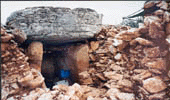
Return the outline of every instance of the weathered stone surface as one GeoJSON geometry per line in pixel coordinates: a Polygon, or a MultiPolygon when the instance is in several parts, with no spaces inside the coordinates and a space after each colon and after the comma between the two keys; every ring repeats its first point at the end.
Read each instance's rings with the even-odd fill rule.
{"type": "Polygon", "coordinates": [[[140,28],[139,27],[138,32],[141,34],[147,34],[148,32],[148,27],[145,26],[140,28]]]}
{"type": "Polygon", "coordinates": [[[153,61],[149,61],[144,65],[150,68],[158,69],[162,70],[166,70],[166,64],[165,60],[161,58],[157,58],[157,59],[153,61]]]}
{"type": "Polygon", "coordinates": [[[147,57],[159,57],[160,56],[160,52],[159,47],[155,47],[153,48],[144,48],[144,53],[146,56],[147,57]]]}
{"type": "Polygon", "coordinates": [[[170,23],[167,23],[166,28],[166,34],[169,35],[170,33],[170,23]]]}
{"type": "Polygon", "coordinates": [[[97,77],[101,80],[105,81],[106,80],[102,74],[98,73],[97,75],[96,73],[96,77],[97,77]]]}
{"type": "Polygon", "coordinates": [[[166,95],[165,92],[161,92],[163,93],[154,94],[149,96],[149,100],[155,100],[153,99],[162,100],[165,98],[162,98],[166,95]]]}
{"type": "Polygon", "coordinates": [[[146,27],[150,27],[148,26],[153,22],[157,22],[161,23],[162,20],[158,17],[156,16],[146,16],[144,20],[144,24],[146,27]]]}
{"type": "Polygon", "coordinates": [[[156,10],[154,13],[154,15],[159,16],[163,16],[164,15],[164,11],[162,10],[156,10]]]}
{"type": "Polygon", "coordinates": [[[98,49],[99,45],[99,42],[97,40],[96,42],[92,41],[91,43],[90,41],[90,46],[93,51],[97,49],[98,49]]]}
{"type": "Polygon", "coordinates": [[[18,83],[22,86],[24,87],[28,87],[32,89],[37,87],[40,86],[38,87],[42,86],[42,85],[44,81],[44,79],[40,72],[36,71],[38,70],[32,69],[31,72],[27,73],[30,74],[25,77],[21,78],[18,79],[18,83]]]}
{"type": "Polygon", "coordinates": [[[11,34],[6,34],[5,36],[1,37],[1,41],[4,42],[8,42],[15,37],[11,34]]]}
{"type": "Polygon", "coordinates": [[[117,60],[121,60],[122,56],[119,52],[118,54],[115,55],[117,56],[113,57],[117,60]]]}
{"type": "Polygon", "coordinates": [[[119,80],[117,84],[124,87],[132,88],[133,84],[132,82],[126,79],[122,79],[124,80],[119,80]]]}
{"type": "Polygon", "coordinates": [[[37,100],[52,100],[52,96],[51,93],[45,93],[41,95],[37,100]]]}
{"type": "Polygon", "coordinates": [[[162,38],[160,39],[165,38],[165,31],[164,33],[163,28],[161,24],[156,22],[152,22],[149,27],[149,36],[154,39],[158,39],[162,38]]]}
{"type": "Polygon", "coordinates": [[[130,44],[131,45],[136,45],[136,43],[140,43],[138,44],[148,46],[153,45],[153,42],[150,41],[139,37],[140,38],[137,38],[131,41],[130,44]]]}
{"type": "Polygon", "coordinates": [[[104,72],[104,76],[110,79],[117,80],[121,80],[123,77],[123,75],[115,73],[116,72],[104,72]]]}
{"type": "Polygon", "coordinates": [[[126,69],[123,67],[118,66],[120,65],[111,64],[109,67],[113,70],[118,71],[122,71],[126,69]]]}
{"type": "Polygon", "coordinates": [[[144,4],[144,8],[150,8],[154,6],[157,2],[155,1],[150,1],[144,4]]]}
{"type": "MultiPolygon", "coordinates": [[[[127,43],[125,41],[116,39],[112,39],[114,40],[113,45],[113,46],[117,47],[117,51],[121,51],[123,49],[127,46],[127,43]]],[[[116,50],[115,51],[116,53],[116,50]]]]}
{"type": "MultiPolygon", "coordinates": [[[[115,55],[117,51],[117,49],[111,45],[110,47],[109,45],[109,51],[113,54],[115,55]]],[[[118,46],[118,48],[119,48],[119,47],[118,46]]]]}
{"type": "Polygon", "coordinates": [[[167,11],[166,10],[163,16],[163,22],[165,22],[169,23],[170,21],[170,13],[167,11]]]}
{"type": "Polygon", "coordinates": [[[80,80],[79,78],[80,84],[87,84],[85,85],[89,84],[92,84],[93,83],[92,79],[88,73],[86,72],[88,71],[84,71],[84,72],[79,73],[79,76],[80,80]]]}
{"type": "Polygon", "coordinates": [[[165,89],[166,89],[167,86],[166,85],[160,78],[161,77],[154,77],[147,79],[143,81],[143,87],[148,91],[151,93],[156,93],[161,91],[165,89]]]}
{"type": "Polygon", "coordinates": [[[40,42],[32,42],[27,49],[27,54],[29,58],[29,60],[30,66],[40,71],[41,73],[41,67],[43,56],[43,44],[40,42]]]}
{"type": "Polygon", "coordinates": [[[120,90],[116,88],[112,88],[110,89],[106,92],[106,96],[114,96],[118,93],[120,93],[120,90]]]}
{"type": "Polygon", "coordinates": [[[135,100],[135,98],[134,94],[130,93],[117,93],[116,97],[120,99],[121,100],[135,100]]]}
{"type": "Polygon", "coordinates": [[[1,43],[1,52],[2,52],[8,49],[9,45],[8,43],[1,43]]]}
{"type": "Polygon", "coordinates": [[[13,30],[12,32],[15,37],[15,39],[14,40],[18,43],[23,43],[27,38],[26,34],[22,31],[18,29],[13,30]]]}
{"type": "Polygon", "coordinates": [[[7,22],[9,26],[14,27],[20,29],[24,31],[28,37],[29,40],[37,40],[42,41],[48,43],[60,43],[71,42],[75,41],[84,40],[88,38],[92,38],[95,34],[97,34],[100,29],[100,26],[102,22],[102,15],[91,9],[87,8],[76,8],[71,10],[70,8],[63,8],[43,7],[31,7],[33,8],[28,8],[14,12],[8,17],[7,22]]]}
{"type": "Polygon", "coordinates": [[[143,72],[139,72],[141,73],[133,76],[131,77],[135,80],[138,80],[139,81],[147,78],[152,76],[152,74],[150,72],[146,71],[141,71],[143,72]]]}
{"type": "Polygon", "coordinates": [[[168,6],[169,5],[165,2],[167,1],[162,1],[155,6],[157,6],[164,10],[167,10],[168,6]]]}
{"type": "Polygon", "coordinates": [[[73,78],[75,78],[75,80],[78,80],[78,73],[85,71],[86,71],[89,66],[89,58],[88,54],[89,48],[87,44],[84,44],[80,45],[68,47],[65,59],[67,60],[65,60],[68,65],[67,65],[71,71],[73,75],[73,78]]]}
{"type": "Polygon", "coordinates": [[[123,31],[116,35],[115,37],[118,39],[124,40],[125,41],[129,41],[141,35],[136,31],[134,30],[136,29],[131,29],[127,31],[123,31]]]}

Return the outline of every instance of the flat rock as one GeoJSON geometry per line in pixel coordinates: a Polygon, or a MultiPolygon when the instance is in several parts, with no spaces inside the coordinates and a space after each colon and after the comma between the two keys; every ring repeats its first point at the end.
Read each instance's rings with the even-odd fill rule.
{"type": "Polygon", "coordinates": [[[159,47],[155,47],[151,48],[144,48],[144,54],[148,57],[156,57],[160,56],[160,51],[159,47]]]}
{"type": "Polygon", "coordinates": [[[143,81],[143,87],[148,91],[151,93],[156,93],[162,91],[167,88],[166,84],[160,79],[162,78],[155,76],[157,77],[154,77],[147,79],[143,81]]]}
{"type": "Polygon", "coordinates": [[[84,71],[84,72],[79,73],[79,77],[80,79],[79,80],[81,84],[89,84],[93,83],[92,79],[88,73],[86,72],[88,71],[84,71]]]}
{"type": "Polygon", "coordinates": [[[132,88],[133,87],[133,83],[130,81],[126,79],[122,79],[124,80],[119,80],[117,84],[124,87],[132,88]]]}
{"type": "Polygon", "coordinates": [[[121,60],[122,56],[123,55],[119,53],[117,54],[115,54],[117,55],[113,57],[117,60],[121,60]]]}
{"type": "Polygon", "coordinates": [[[167,94],[164,92],[156,94],[154,94],[149,96],[149,100],[157,100],[155,99],[159,100],[163,100],[165,95],[167,94]]]}
{"type": "Polygon", "coordinates": [[[48,43],[61,43],[78,41],[88,39],[86,38],[91,38],[100,31],[100,26],[102,22],[102,15],[97,13],[95,10],[87,8],[76,8],[74,9],[58,7],[55,8],[51,7],[32,7],[28,8],[13,12],[7,19],[8,26],[14,27],[23,30],[26,34],[28,38],[28,40],[35,40],[42,41],[48,43]]]}
{"type": "Polygon", "coordinates": [[[110,79],[117,80],[121,80],[123,77],[123,75],[115,73],[116,72],[110,72],[112,71],[108,72],[104,72],[104,76],[110,79]]]}
{"type": "Polygon", "coordinates": [[[110,89],[106,92],[106,96],[114,96],[118,93],[120,93],[120,90],[116,88],[112,88],[110,89]]]}
{"type": "Polygon", "coordinates": [[[148,71],[144,71],[139,74],[132,76],[133,81],[134,80],[138,80],[139,81],[147,78],[153,76],[151,75],[153,74],[148,71]]]}
{"type": "Polygon", "coordinates": [[[130,42],[130,45],[135,45],[137,42],[141,45],[148,46],[153,45],[153,42],[150,41],[143,38],[138,37],[138,38],[135,39],[130,42]]]}
{"type": "Polygon", "coordinates": [[[52,96],[51,93],[45,93],[41,95],[37,100],[52,100],[52,96]]]}
{"type": "Polygon", "coordinates": [[[144,65],[150,68],[158,69],[162,70],[166,70],[166,61],[165,60],[161,58],[158,58],[153,61],[149,61],[144,65]]]}
{"type": "Polygon", "coordinates": [[[90,46],[92,50],[94,50],[98,49],[99,45],[99,42],[97,41],[92,41],[91,43],[90,41],[90,46]]]}
{"type": "Polygon", "coordinates": [[[135,95],[131,93],[119,93],[115,96],[118,98],[120,99],[118,100],[135,100],[135,95]]]}
{"type": "Polygon", "coordinates": [[[129,41],[141,35],[135,30],[137,29],[131,29],[127,31],[123,31],[116,35],[115,37],[118,39],[124,40],[125,41],[129,41]]]}

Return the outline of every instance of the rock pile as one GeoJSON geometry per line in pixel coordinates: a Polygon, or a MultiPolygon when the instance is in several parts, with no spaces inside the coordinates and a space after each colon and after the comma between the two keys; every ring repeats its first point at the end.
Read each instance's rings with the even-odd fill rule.
{"type": "MultiPolygon", "coordinates": [[[[158,6],[160,9],[153,12],[152,16],[147,14],[144,21],[144,27],[136,29],[130,29],[127,27],[116,28],[112,27],[103,28],[97,36],[97,41],[90,43],[91,50],[89,52],[89,56],[92,62],[88,71],[89,72],[83,72],[80,74],[84,80],[83,84],[91,84],[96,85],[99,87],[107,87],[110,91],[116,88],[127,95],[133,95],[132,97],[138,100],[150,100],[157,99],[164,100],[170,98],[170,91],[169,87],[170,83],[170,77],[168,77],[169,57],[170,59],[169,52],[169,43],[165,40],[169,40],[169,34],[170,26],[169,28],[170,19],[169,21],[170,15],[167,11],[167,4],[163,1],[155,2],[151,1],[146,3],[144,7],[148,10],[154,6],[158,6]]],[[[113,97],[118,98],[122,100],[132,100],[130,99],[125,99],[121,98],[113,93],[113,97]]],[[[129,97],[131,96],[126,96],[129,97]]]]}
{"type": "Polygon", "coordinates": [[[17,43],[13,40],[17,38],[22,39],[24,38],[18,36],[22,36],[23,35],[19,35],[15,36],[15,34],[21,34],[22,32],[18,30],[19,31],[13,30],[12,33],[14,34],[9,34],[4,27],[1,27],[1,70],[1,85],[2,91],[1,89],[2,96],[2,100],[5,100],[9,97],[16,94],[22,94],[23,91],[28,88],[28,89],[32,89],[38,87],[45,87],[44,83],[44,79],[39,71],[38,71],[34,69],[30,68],[29,64],[27,61],[29,58],[22,52],[23,50],[17,47],[17,43]],[[20,32],[21,33],[16,33],[16,32],[20,32]]]}

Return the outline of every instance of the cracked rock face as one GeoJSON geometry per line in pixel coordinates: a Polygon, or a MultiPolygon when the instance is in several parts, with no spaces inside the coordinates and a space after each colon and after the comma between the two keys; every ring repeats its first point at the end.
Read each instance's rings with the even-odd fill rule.
{"type": "Polygon", "coordinates": [[[50,43],[61,43],[77,41],[84,40],[88,38],[92,38],[95,34],[97,34],[100,29],[100,25],[102,24],[102,15],[97,13],[97,12],[92,9],[86,8],[77,8],[73,9],[67,8],[63,8],[55,7],[57,8],[49,7],[31,7],[33,8],[28,8],[14,12],[8,17],[7,22],[9,26],[17,28],[23,30],[26,34],[29,40],[37,40],[50,43]]]}

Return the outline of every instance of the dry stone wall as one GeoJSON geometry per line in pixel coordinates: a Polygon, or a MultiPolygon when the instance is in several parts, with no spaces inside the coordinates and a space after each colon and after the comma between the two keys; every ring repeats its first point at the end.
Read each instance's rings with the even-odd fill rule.
{"type": "Polygon", "coordinates": [[[76,9],[53,7],[34,7],[32,8],[28,8],[14,12],[12,13],[10,17],[8,17],[7,22],[8,26],[14,27],[20,29],[22,29],[27,35],[29,40],[37,40],[42,41],[48,43],[61,43],[77,41],[84,40],[88,38],[92,38],[95,34],[97,34],[100,29],[100,25],[102,24],[102,15],[91,9],[87,8],[74,8],[76,9]]]}
{"type": "MultiPolygon", "coordinates": [[[[23,53],[24,50],[17,47],[18,45],[14,40],[15,36],[12,34],[8,34],[5,28],[3,27],[1,27],[1,89],[2,87],[1,94],[2,98],[0,99],[5,100],[11,96],[16,94],[20,94],[24,93],[24,90],[27,89],[33,89],[37,87],[45,88],[44,79],[39,71],[35,69],[30,67],[28,62],[27,62],[29,58],[23,53]]],[[[15,33],[18,34],[20,33],[15,33]]],[[[16,97],[15,99],[17,99],[16,97]]]]}
{"type": "Polygon", "coordinates": [[[167,7],[165,1],[154,1],[156,2],[150,1],[145,4],[145,9],[146,7],[149,9],[158,4],[161,9],[160,9],[153,12],[152,14],[145,16],[144,23],[144,27],[136,29],[131,28],[127,27],[113,27],[115,26],[104,27],[96,37],[98,41],[92,41],[90,44],[89,56],[92,62],[88,71],[80,73],[81,79],[85,82],[82,84],[87,84],[87,79],[93,81],[89,85],[93,84],[99,87],[104,87],[108,88],[108,92],[112,92],[108,96],[109,99],[128,100],[153,100],[157,99],[162,100],[168,100],[170,96],[169,83],[170,85],[170,76],[168,77],[169,61],[170,56],[169,55],[170,51],[169,50],[170,44],[169,46],[169,42],[165,40],[169,40],[169,30],[168,25],[170,22],[169,17],[170,19],[170,13],[166,12],[167,7]]]}

